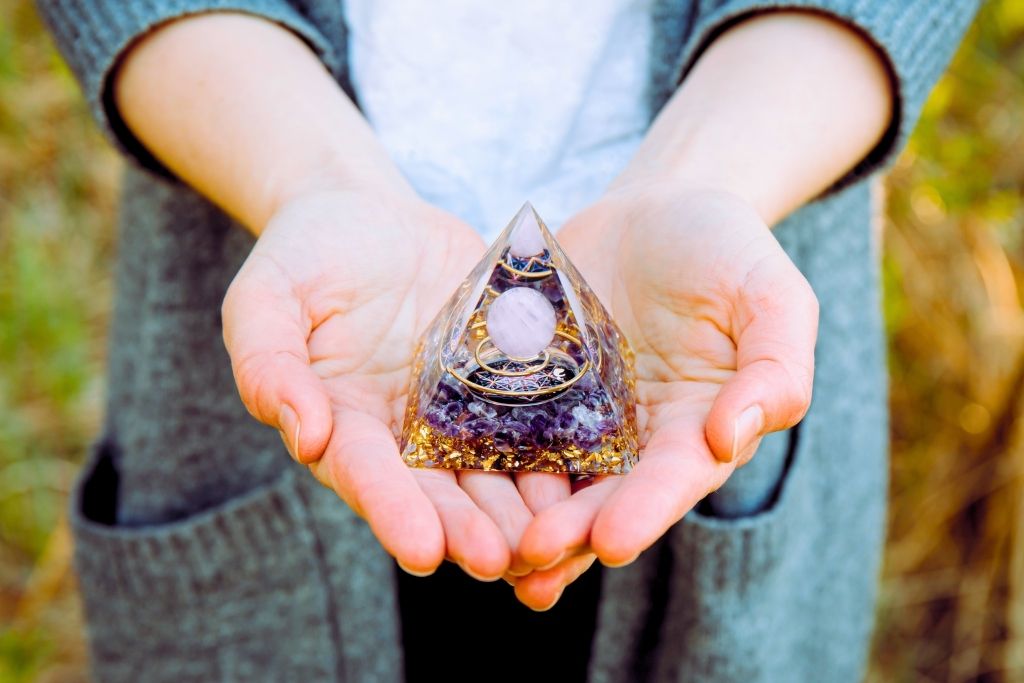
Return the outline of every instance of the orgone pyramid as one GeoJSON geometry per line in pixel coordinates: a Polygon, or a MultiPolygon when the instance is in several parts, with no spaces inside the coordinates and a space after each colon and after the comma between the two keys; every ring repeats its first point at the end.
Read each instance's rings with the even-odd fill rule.
{"type": "Polygon", "coordinates": [[[529,202],[525,204],[429,326],[417,348],[401,445],[404,461],[411,467],[604,474],[629,472],[638,454],[633,351],[603,306],[570,262],[529,202]]]}

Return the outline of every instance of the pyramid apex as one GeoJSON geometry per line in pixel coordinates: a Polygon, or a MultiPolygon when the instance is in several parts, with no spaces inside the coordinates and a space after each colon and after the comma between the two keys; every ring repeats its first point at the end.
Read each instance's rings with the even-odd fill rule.
{"type": "Polygon", "coordinates": [[[531,203],[527,200],[517,214],[509,238],[509,248],[512,255],[518,258],[527,258],[542,254],[547,246],[540,225],[537,214],[531,203]]]}

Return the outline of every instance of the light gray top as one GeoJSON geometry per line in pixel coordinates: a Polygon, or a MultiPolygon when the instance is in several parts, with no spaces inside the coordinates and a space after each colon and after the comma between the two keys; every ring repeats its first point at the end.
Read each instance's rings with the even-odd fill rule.
{"type": "MultiPolygon", "coordinates": [[[[344,12],[339,0],[40,0],[39,6],[103,129],[130,159],[125,175],[113,329],[111,333],[108,414],[103,434],[79,483],[70,512],[97,680],[107,681],[305,680],[400,681],[402,662],[393,564],[359,518],[288,459],[275,432],[252,421],[238,400],[220,333],[219,306],[226,288],[252,244],[251,238],[211,204],[165,173],[127,132],[112,106],[107,80],[120,54],[140,35],[169,18],[217,9],[238,9],[279,22],[306,39],[351,96],[344,12]]],[[[733,516],[728,499],[759,471],[746,467],[628,568],[605,571],[589,677],[594,681],[857,681],[863,676],[884,525],[887,432],[884,340],[867,176],[894,157],[977,7],[972,0],[656,0],[651,10],[652,34],[647,94],[651,113],[659,110],[701,50],[735,19],[779,7],[806,7],[851,23],[878,46],[892,69],[899,107],[891,129],[876,149],[827,196],[791,215],[774,233],[817,292],[821,314],[813,404],[803,424],[772,440],[782,466],[779,485],[757,513],[733,516]]]]}
{"type": "Polygon", "coordinates": [[[350,78],[361,108],[383,146],[421,197],[469,222],[490,244],[523,203],[529,199],[552,230],[599,198],[608,183],[622,170],[642,140],[650,119],[647,87],[653,26],[651,20],[652,0],[518,0],[512,3],[472,2],[461,0],[346,0],[350,78]]]}

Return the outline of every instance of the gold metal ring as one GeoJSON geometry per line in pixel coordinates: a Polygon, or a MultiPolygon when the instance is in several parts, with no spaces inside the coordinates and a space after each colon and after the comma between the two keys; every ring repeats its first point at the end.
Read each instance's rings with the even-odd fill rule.
{"type": "Polygon", "coordinates": [[[575,376],[560,384],[529,392],[504,390],[485,387],[459,375],[450,369],[446,368],[457,380],[466,386],[485,394],[522,398],[528,398],[560,392],[570,387],[582,378],[590,366],[590,361],[586,360],[575,376]]]}
{"type": "MultiPolygon", "coordinates": [[[[483,358],[481,352],[484,345],[491,341],[489,335],[480,341],[475,348],[474,353],[474,357],[479,366],[494,374],[502,376],[524,376],[534,374],[540,371],[547,366],[550,360],[550,354],[548,349],[544,349],[541,363],[527,366],[524,370],[516,371],[510,371],[496,368],[488,364],[483,358]]],[[[529,361],[536,360],[536,356],[532,358],[520,358],[511,356],[507,356],[509,360],[524,363],[529,361]]],[[[492,345],[491,349],[483,354],[492,356],[497,354],[501,351],[492,345]]]]}
{"type": "MultiPolygon", "coordinates": [[[[591,367],[591,359],[585,359],[583,364],[577,368],[576,374],[571,378],[560,384],[529,392],[505,390],[486,387],[472,381],[456,372],[452,367],[444,363],[440,346],[437,356],[439,367],[465,386],[484,394],[518,398],[527,398],[547,395],[560,392],[569,388],[582,378],[591,367]]],[[[575,344],[583,351],[582,342],[575,336],[564,330],[556,330],[555,335],[575,344]]],[[[561,355],[575,362],[566,351],[556,350],[555,355],[561,355]]],[[[599,344],[597,350],[598,355],[597,362],[599,368],[601,361],[601,350],[599,344]]],[[[479,351],[480,343],[476,347],[479,351]]],[[[546,350],[549,354],[551,350],[546,350]]]]}

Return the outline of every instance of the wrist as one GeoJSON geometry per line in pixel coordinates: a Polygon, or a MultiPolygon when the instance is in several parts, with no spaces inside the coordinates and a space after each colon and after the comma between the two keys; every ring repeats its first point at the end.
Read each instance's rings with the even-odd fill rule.
{"type": "Polygon", "coordinates": [[[352,158],[326,150],[315,157],[289,168],[279,166],[270,171],[265,183],[265,202],[264,217],[257,227],[257,234],[268,219],[280,212],[282,208],[291,203],[320,195],[351,193],[367,198],[379,197],[384,202],[417,200],[418,196],[399,171],[384,154],[352,158]]]}
{"type": "Polygon", "coordinates": [[[751,223],[761,224],[767,233],[768,228],[749,201],[731,189],[728,183],[705,177],[684,178],[665,173],[639,171],[634,167],[617,178],[598,201],[567,222],[559,237],[600,245],[604,254],[614,254],[616,259],[627,258],[639,245],[643,250],[664,239],[687,239],[697,225],[713,218],[724,207],[728,207],[731,216],[742,212],[751,223]]]}
{"type": "Polygon", "coordinates": [[[841,22],[811,13],[780,11],[751,16],[718,36],[698,59],[666,106],[660,111],[624,176],[629,183],[637,177],[669,178],[681,186],[710,186],[744,198],[770,226],[832,185],[875,147],[892,117],[892,91],[884,60],[860,34],[841,22]]]}
{"type": "Polygon", "coordinates": [[[754,208],[765,223],[772,226],[803,198],[798,185],[779,177],[779,171],[768,162],[769,156],[746,144],[728,124],[724,125],[713,119],[677,110],[673,118],[671,135],[659,135],[657,131],[646,140],[630,163],[609,187],[614,190],[624,189],[632,193],[667,193],[671,195],[694,192],[717,192],[729,194],[754,208]]]}
{"type": "Polygon", "coordinates": [[[161,26],[128,51],[114,79],[114,96],[118,110],[133,135],[167,168],[258,235],[280,207],[304,193],[329,187],[358,189],[381,187],[399,193],[405,183],[363,117],[309,47],[285,28],[262,18],[231,12],[215,12],[186,17],[161,26]]]}
{"type": "Polygon", "coordinates": [[[741,202],[763,216],[762,210],[752,198],[754,192],[751,185],[740,176],[725,170],[720,171],[709,167],[699,168],[700,164],[680,165],[669,168],[642,167],[633,165],[626,169],[613,181],[605,195],[605,200],[621,206],[620,210],[635,215],[639,212],[675,205],[682,201],[715,195],[729,197],[731,201],[741,202]]]}

